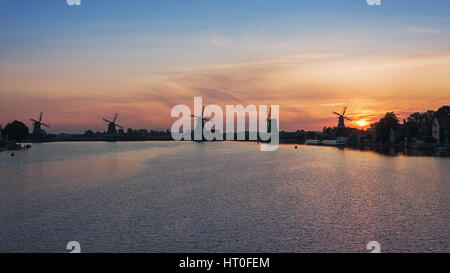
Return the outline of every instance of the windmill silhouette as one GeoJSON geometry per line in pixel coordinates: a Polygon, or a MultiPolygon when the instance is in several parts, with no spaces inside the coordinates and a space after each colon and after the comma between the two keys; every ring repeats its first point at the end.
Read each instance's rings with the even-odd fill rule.
{"type": "Polygon", "coordinates": [[[117,131],[116,127],[118,127],[122,129],[124,129],[124,128],[116,123],[117,118],[118,114],[116,112],[112,121],[111,121],[105,118],[103,118],[103,121],[107,122],[108,124],[107,134],[110,135],[117,135],[117,131]]]}
{"type": "Polygon", "coordinates": [[[191,118],[192,117],[196,119],[196,124],[195,122],[196,129],[194,130],[201,130],[202,134],[202,140],[196,140],[199,141],[203,141],[203,131],[205,123],[205,121],[209,121],[210,119],[211,118],[206,118],[202,115],[204,115],[204,111],[205,107],[203,105],[202,112],[201,116],[198,116],[191,114],[191,118]],[[200,128],[197,126],[201,126],[200,128]]]}
{"type": "Polygon", "coordinates": [[[30,121],[33,122],[33,134],[32,132],[33,137],[38,138],[36,137],[41,137],[43,134],[43,130],[41,127],[41,126],[48,127],[46,128],[50,127],[50,126],[42,122],[43,114],[41,111],[38,121],[32,118],[31,117],[30,121]]]}
{"type": "Polygon", "coordinates": [[[338,126],[336,127],[341,128],[345,128],[344,118],[345,119],[351,121],[353,120],[345,116],[345,113],[347,109],[347,105],[344,109],[343,113],[341,114],[338,113],[334,111],[331,113],[333,113],[339,116],[338,126]]]}
{"type": "Polygon", "coordinates": [[[267,121],[267,133],[271,133],[271,128],[272,130],[271,125],[271,118],[272,120],[271,113],[271,107],[270,105],[267,121]]]}
{"type": "Polygon", "coordinates": [[[272,131],[278,132],[278,123],[277,119],[273,118],[272,117],[271,106],[270,106],[268,114],[267,123],[267,133],[272,133],[272,131]],[[275,127],[275,128],[272,127],[272,123],[275,127]]]}

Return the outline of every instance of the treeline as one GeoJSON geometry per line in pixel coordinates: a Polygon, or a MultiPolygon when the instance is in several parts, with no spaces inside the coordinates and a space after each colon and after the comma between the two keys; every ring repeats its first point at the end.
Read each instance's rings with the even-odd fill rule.
{"type": "MultiPolygon", "coordinates": [[[[354,143],[358,142],[395,143],[405,142],[416,140],[426,143],[433,143],[435,140],[432,133],[434,124],[436,119],[445,122],[445,125],[450,124],[450,106],[442,106],[437,111],[429,110],[425,112],[415,112],[401,122],[394,112],[388,112],[377,122],[371,124],[369,129],[364,131],[355,129],[348,135],[348,139],[354,143]]],[[[335,139],[339,132],[338,128],[325,127],[322,132],[298,130],[295,132],[280,131],[280,141],[285,142],[302,143],[308,139],[335,139]]],[[[120,129],[114,137],[114,140],[171,140],[171,133],[168,129],[159,131],[143,129],[135,130],[130,128],[125,131],[120,129]]],[[[86,131],[82,134],[48,134],[42,129],[43,134],[39,135],[41,141],[103,140],[110,140],[111,136],[104,132],[95,132],[91,130],[86,131]]],[[[19,142],[32,140],[34,136],[30,135],[29,128],[22,122],[15,120],[5,126],[1,132],[2,138],[6,136],[11,141],[19,142]]],[[[445,128],[444,138],[448,139],[450,132],[450,126],[445,128]]]]}
{"type": "Polygon", "coordinates": [[[423,112],[416,112],[411,115],[401,123],[395,112],[387,112],[378,122],[371,124],[371,130],[375,135],[376,140],[383,143],[392,142],[394,137],[394,142],[404,141],[405,139],[412,140],[414,139],[422,141],[426,143],[433,143],[435,140],[432,135],[433,125],[436,119],[446,122],[450,119],[450,106],[443,106],[436,111],[430,110],[423,112]]]}
{"type": "Polygon", "coordinates": [[[1,130],[0,134],[3,138],[7,138],[12,141],[20,142],[24,140],[29,137],[29,128],[22,122],[16,120],[10,123],[9,123],[1,130]]]}
{"type": "Polygon", "coordinates": [[[381,144],[385,143],[396,144],[402,143],[407,145],[413,142],[417,143],[436,144],[436,140],[433,136],[433,126],[437,118],[441,123],[440,132],[443,142],[450,143],[449,137],[450,135],[450,106],[442,106],[437,111],[429,110],[425,112],[416,112],[411,114],[401,122],[394,112],[388,112],[378,121],[371,124],[369,129],[363,130],[352,128],[324,127],[322,131],[312,131],[298,130],[295,132],[290,132],[280,131],[280,141],[287,143],[304,143],[307,139],[324,140],[335,140],[339,137],[345,137],[345,141],[348,145],[371,144],[381,144]]]}
{"type": "Polygon", "coordinates": [[[104,132],[88,130],[81,134],[68,134],[64,133],[56,134],[49,134],[42,129],[41,130],[40,134],[35,136],[30,133],[30,129],[22,122],[16,120],[9,123],[0,131],[2,138],[2,143],[6,143],[6,138],[10,142],[14,143],[17,142],[25,142],[38,141],[42,142],[55,141],[67,141],[100,140],[111,140],[111,137],[114,137],[114,140],[166,140],[171,139],[171,132],[168,130],[154,130],[140,129],[136,130],[129,127],[126,131],[120,129],[116,135],[112,136],[104,132]]]}

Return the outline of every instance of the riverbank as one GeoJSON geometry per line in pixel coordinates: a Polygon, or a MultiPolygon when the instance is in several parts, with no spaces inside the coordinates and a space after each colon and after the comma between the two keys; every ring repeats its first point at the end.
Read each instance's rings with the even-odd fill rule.
{"type": "Polygon", "coordinates": [[[30,144],[26,144],[8,143],[2,143],[2,144],[0,147],[0,152],[8,151],[12,151],[23,150],[30,149],[32,146],[30,144]]]}
{"type": "Polygon", "coordinates": [[[438,147],[426,146],[428,147],[420,146],[405,146],[401,144],[381,144],[367,143],[355,145],[345,144],[334,145],[320,144],[313,144],[309,143],[305,143],[304,145],[311,146],[334,147],[340,149],[346,149],[362,151],[369,151],[381,154],[393,156],[401,155],[410,156],[420,156],[443,157],[450,157],[450,147],[438,147]]]}
{"type": "MultiPolygon", "coordinates": [[[[408,147],[398,144],[372,144],[366,143],[357,145],[343,144],[335,145],[303,143],[292,141],[284,141],[280,138],[280,144],[283,145],[308,146],[333,147],[339,149],[345,149],[369,152],[374,152],[380,154],[392,156],[399,156],[397,155],[411,156],[450,157],[450,149],[448,148],[412,147],[408,147]]],[[[147,140],[121,140],[115,141],[99,140],[74,140],[47,141],[41,143],[73,143],[77,142],[84,143],[104,142],[109,143],[143,142],[147,141],[154,142],[165,142],[174,141],[171,139],[159,140],[155,139],[147,140]]],[[[0,149],[2,151],[25,150],[31,148],[30,144],[26,143],[9,149],[0,149]]],[[[241,140],[234,140],[231,142],[252,142],[256,143],[259,141],[241,140]]],[[[213,141],[216,142],[229,142],[226,140],[222,141],[213,141]]],[[[183,142],[192,142],[190,141],[180,141],[183,142]]],[[[179,142],[178,140],[173,142],[179,142]]]]}

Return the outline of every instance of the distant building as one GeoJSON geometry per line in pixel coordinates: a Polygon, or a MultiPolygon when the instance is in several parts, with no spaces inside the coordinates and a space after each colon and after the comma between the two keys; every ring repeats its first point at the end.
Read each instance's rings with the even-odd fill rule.
{"type": "Polygon", "coordinates": [[[449,144],[450,130],[450,118],[435,118],[432,129],[432,136],[433,138],[436,142],[438,146],[442,146],[447,145],[449,144]]]}
{"type": "Polygon", "coordinates": [[[108,127],[107,134],[110,135],[114,136],[118,134],[116,127],[116,124],[114,122],[110,122],[108,125],[108,127]]]}
{"type": "Polygon", "coordinates": [[[345,128],[344,117],[342,114],[341,116],[339,116],[338,122],[338,126],[336,127],[341,128],[345,128]]]}
{"type": "Polygon", "coordinates": [[[146,136],[148,134],[148,130],[146,129],[139,129],[138,132],[140,135],[146,136]]]}
{"type": "Polygon", "coordinates": [[[433,134],[429,131],[432,131],[432,126],[431,121],[427,121],[427,119],[423,118],[422,118],[419,124],[418,135],[422,137],[422,138],[429,137],[433,134]]]}
{"type": "Polygon", "coordinates": [[[400,125],[400,127],[398,128],[391,128],[389,136],[389,142],[392,143],[397,143],[399,139],[401,139],[405,134],[406,128],[405,130],[405,125],[400,125]]]}
{"type": "Polygon", "coordinates": [[[337,142],[340,143],[348,143],[351,138],[354,138],[356,142],[357,141],[358,135],[358,129],[354,128],[347,127],[343,128],[339,128],[338,127],[336,136],[337,138],[337,142]]]}
{"type": "Polygon", "coordinates": [[[0,148],[6,147],[8,144],[8,137],[7,135],[3,135],[2,132],[3,129],[1,125],[0,126],[0,148]],[[2,138],[4,137],[5,139],[2,138]]]}

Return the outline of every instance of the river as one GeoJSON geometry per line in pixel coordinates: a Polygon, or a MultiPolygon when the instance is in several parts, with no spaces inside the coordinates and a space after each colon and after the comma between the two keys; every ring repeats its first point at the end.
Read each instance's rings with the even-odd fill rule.
{"type": "Polygon", "coordinates": [[[32,149],[15,152],[14,158],[7,152],[0,153],[0,252],[68,252],[65,245],[70,241],[79,241],[83,252],[366,252],[367,242],[374,240],[380,243],[382,252],[450,252],[450,157],[392,156],[372,152],[324,147],[281,145],[275,152],[261,152],[258,144],[245,142],[117,142],[53,143],[33,144],[32,149]]]}

